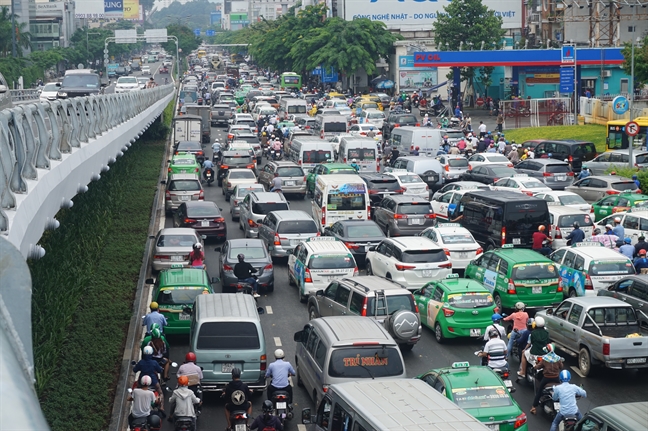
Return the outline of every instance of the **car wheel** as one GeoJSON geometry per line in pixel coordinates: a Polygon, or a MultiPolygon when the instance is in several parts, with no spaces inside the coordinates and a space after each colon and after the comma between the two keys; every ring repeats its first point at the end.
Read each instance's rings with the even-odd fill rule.
{"type": "Polygon", "coordinates": [[[225,193],[225,201],[229,202],[230,200],[230,195],[229,193],[225,193]]]}
{"type": "Polygon", "coordinates": [[[437,322],[436,321],[434,328],[435,334],[435,338],[438,343],[441,344],[445,341],[445,337],[443,336],[443,332],[441,327],[439,323],[437,322]]]}
{"type": "Polygon", "coordinates": [[[296,360],[296,369],[297,385],[300,387],[304,387],[304,384],[301,378],[299,365],[296,360]]]}
{"type": "Polygon", "coordinates": [[[217,180],[218,186],[222,187],[222,179],[220,179],[218,181],[217,180]]]}
{"type": "Polygon", "coordinates": [[[292,277],[291,276],[289,272],[288,277],[288,281],[290,286],[295,286],[296,284],[292,277]]]}
{"type": "Polygon", "coordinates": [[[372,266],[371,268],[371,263],[368,261],[366,261],[366,271],[367,275],[373,275],[372,266]]]}
{"type": "Polygon", "coordinates": [[[498,310],[497,312],[501,314],[503,312],[502,303],[501,297],[499,295],[495,295],[494,298],[494,302],[498,310]]]}
{"type": "Polygon", "coordinates": [[[271,283],[267,286],[266,291],[266,292],[270,293],[274,291],[274,283],[271,283]]]}
{"type": "Polygon", "coordinates": [[[568,293],[568,297],[572,298],[577,297],[577,294],[574,288],[572,287],[570,287],[568,293]]]}
{"type": "Polygon", "coordinates": [[[582,375],[586,377],[590,374],[592,365],[589,350],[585,347],[580,349],[578,357],[578,365],[582,375]]]}
{"type": "Polygon", "coordinates": [[[306,196],[305,192],[304,194],[301,194],[299,198],[301,200],[305,200],[306,196]]]}
{"type": "Polygon", "coordinates": [[[222,195],[225,196],[226,194],[225,188],[223,186],[222,191],[222,195]]]}
{"type": "Polygon", "coordinates": [[[314,306],[311,306],[309,309],[309,320],[312,320],[318,318],[319,316],[314,306]]]}
{"type": "Polygon", "coordinates": [[[295,280],[295,284],[297,287],[298,298],[301,304],[302,303],[306,303],[307,301],[307,296],[303,295],[302,296],[301,290],[299,286],[295,280]]]}

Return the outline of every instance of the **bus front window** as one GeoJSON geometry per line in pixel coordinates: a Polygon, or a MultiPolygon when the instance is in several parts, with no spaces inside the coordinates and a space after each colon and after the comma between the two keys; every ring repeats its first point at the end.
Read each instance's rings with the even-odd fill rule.
{"type": "Polygon", "coordinates": [[[613,150],[628,149],[628,142],[627,137],[624,132],[620,131],[609,131],[608,142],[608,150],[613,150]]]}

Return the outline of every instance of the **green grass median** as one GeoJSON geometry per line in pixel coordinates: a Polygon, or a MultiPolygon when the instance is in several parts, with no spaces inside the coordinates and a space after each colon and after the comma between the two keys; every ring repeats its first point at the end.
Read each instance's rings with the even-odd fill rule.
{"type": "Polygon", "coordinates": [[[589,124],[585,125],[561,126],[551,126],[535,127],[504,130],[506,140],[515,140],[518,144],[528,140],[542,139],[555,140],[576,140],[589,141],[594,143],[598,153],[606,151],[606,126],[602,125],[589,124]]]}

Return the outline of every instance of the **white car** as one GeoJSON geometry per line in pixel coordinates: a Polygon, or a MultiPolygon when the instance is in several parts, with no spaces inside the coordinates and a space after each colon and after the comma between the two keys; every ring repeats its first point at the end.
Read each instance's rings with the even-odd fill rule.
{"type": "Polygon", "coordinates": [[[633,244],[637,244],[639,235],[640,236],[648,237],[648,209],[644,208],[634,208],[629,211],[616,213],[602,219],[595,224],[599,227],[603,233],[605,230],[605,225],[608,224],[614,225],[613,220],[618,217],[621,218],[621,224],[624,228],[624,236],[631,238],[633,244]]]}
{"type": "Polygon", "coordinates": [[[456,189],[454,190],[450,190],[430,201],[437,220],[442,222],[446,221],[450,221],[450,210],[455,208],[459,203],[466,192],[478,190],[479,189],[456,189]]]}
{"type": "Polygon", "coordinates": [[[163,62],[163,66],[172,66],[172,61],[170,60],[164,60],[163,62]]]}
{"type": "Polygon", "coordinates": [[[395,177],[399,184],[401,189],[404,190],[403,194],[416,196],[429,201],[429,186],[416,174],[403,169],[394,169],[384,174],[395,177]]]}
{"type": "Polygon", "coordinates": [[[384,112],[377,109],[368,109],[361,112],[359,116],[358,120],[360,124],[373,124],[376,128],[381,129],[383,128],[383,124],[386,117],[384,112]]]}
{"type": "Polygon", "coordinates": [[[426,237],[430,239],[443,248],[452,263],[453,269],[465,270],[470,261],[480,256],[483,252],[482,248],[467,229],[456,223],[448,223],[428,228],[419,234],[419,236],[426,237]]]}
{"type": "Polygon", "coordinates": [[[442,247],[425,237],[412,236],[412,237],[387,238],[368,250],[366,257],[366,267],[367,275],[377,275],[401,284],[409,290],[413,291],[420,288],[430,281],[443,279],[452,272],[452,264],[442,247]]]}
{"type": "Polygon", "coordinates": [[[142,66],[141,70],[141,74],[144,75],[151,75],[151,71],[150,66],[142,66]]]}
{"type": "Polygon", "coordinates": [[[57,98],[57,94],[60,88],[60,82],[55,83],[49,83],[45,84],[39,96],[39,101],[56,100],[57,98]]]}
{"type": "Polygon", "coordinates": [[[331,143],[334,152],[337,154],[339,150],[339,146],[342,138],[346,137],[350,137],[354,135],[352,135],[348,133],[341,133],[341,134],[333,136],[327,140],[331,143]]]}
{"type": "Polygon", "coordinates": [[[562,191],[544,191],[535,193],[535,196],[548,202],[552,203],[556,203],[560,205],[577,209],[586,212],[591,212],[592,206],[588,203],[579,195],[572,192],[562,191]]]}
{"type": "Polygon", "coordinates": [[[518,174],[513,177],[500,179],[490,186],[491,190],[517,191],[532,196],[538,192],[547,192],[553,190],[548,187],[542,182],[534,178],[531,178],[524,174],[518,174]]]}
{"type": "Polygon", "coordinates": [[[125,93],[133,91],[140,90],[140,85],[136,77],[132,76],[126,76],[124,77],[120,77],[117,81],[115,87],[115,93],[125,93]]]}
{"type": "Polygon", "coordinates": [[[373,138],[375,140],[381,140],[382,136],[382,131],[372,124],[364,124],[358,124],[352,125],[349,129],[349,134],[355,136],[359,136],[368,137],[368,134],[372,129],[375,134],[373,138]]]}
{"type": "Polygon", "coordinates": [[[258,183],[257,178],[254,172],[250,169],[229,169],[223,181],[222,189],[222,193],[225,197],[226,201],[229,201],[230,197],[234,190],[237,185],[243,185],[254,184],[258,183]]]}
{"type": "Polygon", "coordinates": [[[471,170],[472,169],[478,166],[485,165],[502,165],[507,166],[512,168],[514,166],[507,157],[501,154],[495,153],[480,153],[472,156],[468,159],[471,170]]]}
{"type": "Polygon", "coordinates": [[[594,229],[594,216],[584,212],[578,209],[565,206],[561,206],[556,203],[548,203],[548,207],[550,215],[550,228],[547,234],[552,241],[550,246],[555,250],[567,246],[567,236],[573,231],[575,222],[579,223],[580,228],[584,233],[586,238],[591,237],[594,229]]]}
{"type": "Polygon", "coordinates": [[[140,89],[146,89],[146,87],[149,81],[149,79],[141,77],[137,78],[140,89]]]}
{"type": "Polygon", "coordinates": [[[448,191],[455,190],[485,190],[490,189],[488,185],[479,182],[473,181],[457,181],[445,185],[434,193],[433,199],[436,199],[448,191]]]}

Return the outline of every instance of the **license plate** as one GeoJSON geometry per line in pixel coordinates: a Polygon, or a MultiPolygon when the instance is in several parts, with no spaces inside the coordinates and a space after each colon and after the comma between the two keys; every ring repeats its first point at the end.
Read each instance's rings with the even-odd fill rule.
{"type": "Polygon", "coordinates": [[[630,358],[632,359],[628,359],[627,362],[629,364],[641,364],[646,363],[646,358],[630,358]]]}
{"type": "Polygon", "coordinates": [[[174,262],[182,261],[184,260],[184,256],[178,255],[172,255],[171,257],[171,261],[176,261],[174,262]]]}
{"type": "Polygon", "coordinates": [[[235,431],[247,431],[247,425],[245,424],[236,424],[234,430],[235,431]]]}
{"type": "Polygon", "coordinates": [[[535,286],[533,287],[532,288],[532,293],[535,294],[542,294],[542,287],[540,286],[535,286]]]}
{"type": "Polygon", "coordinates": [[[232,363],[223,363],[221,366],[221,372],[224,373],[231,373],[234,367],[234,364],[232,363]]]}
{"type": "Polygon", "coordinates": [[[554,409],[556,412],[560,411],[560,403],[558,402],[554,402],[554,409]]]}
{"type": "Polygon", "coordinates": [[[285,181],[285,185],[288,186],[293,186],[295,185],[295,181],[285,181]]]}
{"type": "Polygon", "coordinates": [[[424,220],[422,219],[408,219],[408,224],[413,225],[422,225],[424,224],[424,220]]]}
{"type": "Polygon", "coordinates": [[[289,243],[289,244],[294,246],[295,245],[299,244],[300,242],[300,240],[298,239],[294,240],[290,240],[289,243]]]}
{"type": "Polygon", "coordinates": [[[519,238],[514,238],[513,237],[512,244],[516,245],[520,245],[521,243],[521,239],[519,238]]]}
{"type": "Polygon", "coordinates": [[[279,409],[286,409],[287,405],[287,403],[285,402],[277,402],[276,404],[276,408],[279,409]]]}
{"type": "Polygon", "coordinates": [[[428,277],[432,276],[434,271],[432,270],[423,270],[422,273],[423,271],[423,276],[428,277]]]}
{"type": "Polygon", "coordinates": [[[504,380],[504,383],[507,388],[512,388],[512,386],[513,386],[511,381],[507,379],[508,380],[504,380]]]}
{"type": "Polygon", "coordinates": [[[204,227],[208,227],[210,224],[211,223],[207,220],[203,220],[201,223],[201,226],[204,227]]]}
{"type": "Polygon", "coordinates": [[[183,321],[187,321],[190,320],[191,316],[189,314],[181,313],[179,315],[179,320],[183,321]]]}
{"type": "Polygon", "coordinates": [[[460,253],[456,253],[457,257],[460,258],[466,258],[468,257],[468,253],[462,252],[458,252],[460,253]]]}
{"type": "Polygon", "coordinates": [[[498,431],[499,431],[499,425],[495,424],[488,424],[487,427],[489,430],[498,431]]]}
{"type": "Polygon", "coordinates": [[[435,177],[431,176],[427,176],[427,181],[434,181],[436,180],[435,177]]]}
{"type": "Polygon", "coordinates": [[[191,196],[186,195],[182,195],[181,197],[180,195],[180,200],[184,201],[188,201],[190,197],[191,196]]]}
{"type": "Polygon", "coordinates": [[[477,337],[481,336],[481,329],[479,328],[473,328],[475,329],[470,329],[470,336],[473,337],[477,337]]]}

